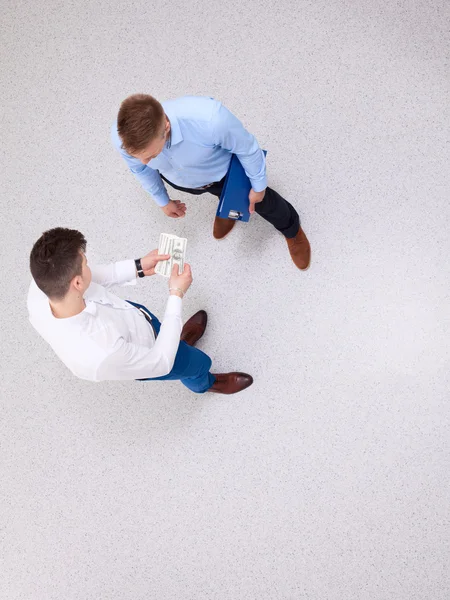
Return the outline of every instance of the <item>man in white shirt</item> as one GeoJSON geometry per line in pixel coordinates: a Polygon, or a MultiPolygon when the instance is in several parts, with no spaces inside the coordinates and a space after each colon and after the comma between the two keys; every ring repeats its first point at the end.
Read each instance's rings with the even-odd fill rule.
{"type": "Polygon", "coordinates": [[[80,378],[93,381],[114,380],[131,380],[178,379],[187,387],[196,393],[213,392],[228,394],[239,392],[252,384],[252,376],[242,373],[210,374],[211,358],[193,346],[204,333],[208,315],[200,310],[183,327],[181,318],[182,300],[192,281],[191,268],[187,264],[180,275],[176,265],[169,280],[169,297],[162,323],[144,306],[125,301],[112,293],[106,288],[137,282],[135,278],[154,275],[157,262],[168,258],[154,250],[141,259],[120,261],[109,265],[89,267],[85,256],[86,240],[79,231],[62,228],[55,228],[44,233],[35,244],[30,255],[30,269],[33,277],[28,296],[28,306],[30,322],[70,370],[80,378]]]}

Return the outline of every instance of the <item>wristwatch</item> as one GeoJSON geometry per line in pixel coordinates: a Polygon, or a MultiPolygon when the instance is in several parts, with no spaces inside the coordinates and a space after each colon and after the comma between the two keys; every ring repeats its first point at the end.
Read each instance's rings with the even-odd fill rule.
{"type": "Polygon", "coordinates": [[[145,276],[141,263],[141,259],[139,258],[137,259],[135,259],[135,264],[138,275],[141,278],[145,277],[145,276]]]}

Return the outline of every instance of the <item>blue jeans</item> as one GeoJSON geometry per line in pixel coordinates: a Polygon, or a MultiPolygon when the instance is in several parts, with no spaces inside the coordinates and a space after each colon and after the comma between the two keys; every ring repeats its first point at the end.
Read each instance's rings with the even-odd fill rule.
{"type": "MultiPolygon", "coordinates": [[[[214,377],[209,370],[212,364],[210,357],[198,349],[188,345],[185,341],[180,341],[174,364],[170,373],[164,376],[153,378],[143,379],[139,381],[176,380],[180,380],[187,388],[196,393],[204,393],[212,386],[215,381],[214,377]]],[[[128,301],[132,305],[143,310],[149,314],[152,320],[152,324],[155,331],[156,336],[159,334],[161,323],[145,306],[128,301]]]]}

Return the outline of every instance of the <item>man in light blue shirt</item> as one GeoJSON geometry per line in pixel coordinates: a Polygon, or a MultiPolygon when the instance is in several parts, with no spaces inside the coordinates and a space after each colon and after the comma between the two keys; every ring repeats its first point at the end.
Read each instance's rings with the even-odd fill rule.
{"type": "MultiPolygon", "coordinates": [[[[186,205],[177,200],[170,199],[163,181],[169,183],[173,188],[196,195],[208,192],[219,197],[233,154],[236,154],[250,180],[252,188],[249,194],[250,213],[256,212],[277,228],[286,238],[291,257],[298,268],[304,270],[308,268],[310,261],[310,245],[300,225],[299,216],[293,206],[267,185],[265,157],[254,136],[247,131],[236,117],[218,101],[208,97],[184,97],[160,103],[150,95],[137,94],[125,99],[120,108],[117,121],[112,128],[111,135],[113,143],[143,187],[168,216],[174,218],[185,217],[186,205]]],[[[216,217],[213,232],[215,239],[223,239],[233,228],[235,220],[216,217]]]]}

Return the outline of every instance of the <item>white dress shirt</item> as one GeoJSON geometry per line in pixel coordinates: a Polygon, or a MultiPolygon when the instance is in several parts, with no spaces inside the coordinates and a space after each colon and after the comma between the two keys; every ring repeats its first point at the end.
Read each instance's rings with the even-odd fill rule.
{"type": "Polygon", "coordinates": [[[67,318],[54,317],[47,297],[32,280],[28,296],[29,319],[32,325],[50,345],[61,360],[76,376],[91,381],[114,380],[131,380],[164,376],[172,370],[179,344],[182,327],[181,310],[183,301],[177,296],[170,296],[156,341],[152,327],[140,310],[105,289],[117,285],[136,284],[135,265],[133,259],[107,265],[91,267],[93,281],[84,295],[86,306],[82,312],[75,316],[67,318]]]}

